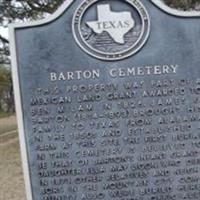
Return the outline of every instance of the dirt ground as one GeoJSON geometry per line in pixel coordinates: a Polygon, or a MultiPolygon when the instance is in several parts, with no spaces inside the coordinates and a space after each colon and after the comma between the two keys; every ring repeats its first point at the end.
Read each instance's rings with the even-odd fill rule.
{"type": "Polygon", "coordinates": [[[26,200],[25,193],[24,182],[22,172],[21,162],[19,148],[19,143],[18,138],[17,138],[3,144],[0,144],[0,200],[26,200]]]}
{"type": "Polygon", "coordinates": [[[0,134],[11,131],[17,129],[17,126],[16,117],[17,116],[13,115],[12,116],[4,118],[0,118],[0,134]]]}

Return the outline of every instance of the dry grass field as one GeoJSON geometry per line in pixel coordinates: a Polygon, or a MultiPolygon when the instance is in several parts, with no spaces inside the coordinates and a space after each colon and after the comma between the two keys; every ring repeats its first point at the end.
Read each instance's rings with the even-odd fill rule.
{"type": "Polygon", "coordinates": [[[19,143],[18,139],[17,132],[12,130],[16,130],[17,126],[16,121],[16,117],[14,116],[4,118],[0,118],[0,200],[26,200],[25,193],[24,183],[23,179],[21,163],[20,152],[19,143]]]}
{"type": "Polygon", "coordinates": [[[3,200],[25,200],[25,193],[23,177],[22,172],[21,162],[19,148],[19,144],[18,139],[12,139],[12,140],[8,142],[3,144],[1,142],[0,147],[0,187],[0,199],[3,200]]]}
{"type": "Polygon", "coordinates": [[[0,134],[1,134],[11,131],[16,130],[17,128],[16,116],[14,115],[11,116],[2,118],[0,118],[0,134]]]}

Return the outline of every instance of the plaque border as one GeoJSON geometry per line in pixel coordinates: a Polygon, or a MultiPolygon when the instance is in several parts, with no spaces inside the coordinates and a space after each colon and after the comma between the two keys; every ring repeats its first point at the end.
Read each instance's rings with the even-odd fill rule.
{"type": "MultiPolygon", "coordinates": [[[[25,186],[27,200],[33,200],[33,196],[30,178],[30,171],[28,162],[27,145],[25,135],[24,122],[23,120],[24,118],[22,110],[21,92],[20,85],[19,75],[18,71],[17,52],[16,54],[17,47],[15,37],[15,32],[17,29],[21,29],[30,27],[34,27],[44,25],[50,23],[54,21],[58,18],[69,8],[71,4],[75,2],[77,0],[66,0],[58,9],[54,14],[50,15],[44,19],[33,22],[17,23],[9,24],[9,36],[10,44],[12,72],[12,77],[14,90],[14,94],[16,110],[17,122],[18,126],[18,130],[20,145],[21,156],[23,171],[23,175],[25,186]]],[[[200,11],[179,11],[175,9],[169,7],[159,0],[150,0],[151,4],[152,3],[160,9],[165,12],[174,16],[181,17],[200,17],[200,11]]]]}

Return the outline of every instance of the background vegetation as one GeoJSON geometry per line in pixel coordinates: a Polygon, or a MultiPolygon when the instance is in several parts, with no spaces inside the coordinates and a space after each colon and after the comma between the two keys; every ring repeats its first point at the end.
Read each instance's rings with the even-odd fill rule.
{"type": "Polygon", "coordinates": [[[172,7],[183,10],[190,10],[192,9],[199,10],[199,8],[200,0],[164,0],[165,3],[172,7]]]}
{"type": "MultiPolygon", "coordinates": [[[[65,0],[8,0],[0,0],[0,27],[7,27],[9,23],[30,21],[40,19],[44,17],[49,14],[52,14],[65,0]]],[[[14,113],[15,110],[14,105],[13,89],[11,75],[11,65],[10,58],[9,43],[9,39],[5,38],[0,32],[0,118],[8,115],[14,113]]]]}

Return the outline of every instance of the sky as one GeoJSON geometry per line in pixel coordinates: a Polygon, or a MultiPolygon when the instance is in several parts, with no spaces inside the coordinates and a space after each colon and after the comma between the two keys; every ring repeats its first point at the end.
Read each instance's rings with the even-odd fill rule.
{"type": "Polygon", "coordinates": [[[8,39],[8,28],[0,27],[0,34],[4,37],[8,39]]]}

